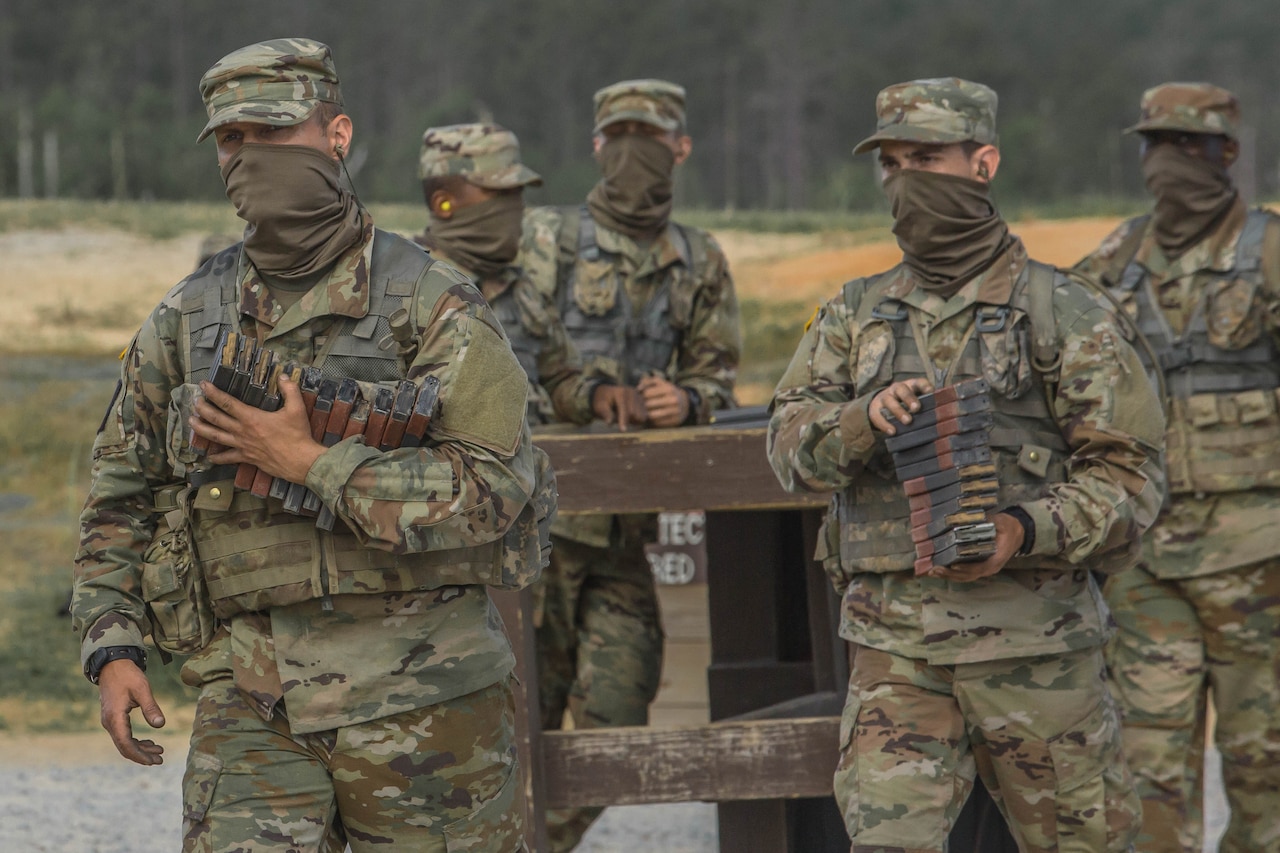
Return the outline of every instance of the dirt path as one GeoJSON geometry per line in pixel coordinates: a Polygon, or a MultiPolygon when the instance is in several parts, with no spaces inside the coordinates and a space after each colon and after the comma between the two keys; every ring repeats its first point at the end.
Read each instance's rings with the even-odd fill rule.
{"type": "MultiPolygon", "coordinates": [[[[795,301],[814,303],[830,298],[843,283],[853,278],[889,269],[901,260],[901,251],[887,230],[883,238],[853,246],[827,246],[819,237],[778,246],[781,251],[772,254],[764,247],[753,244],[748,235],[732,234],[722,241],[729,255],[739,296],[770,301],[795,301]]],[[[1070,220],[1015,223],[1012,228],[1024,241],[1032,257],[1055,265],[1070,266],[1092,250],[1120,221],[1115,218],[1090,218],[1070,220]]]]}
{"type": "MultiPolygon", "coordinates": [[[[7,308],[0,316],[0,352],[117,352],[124,347],[147,313],[193,266],[201,234],[159,241],[124,233],[73,228],[59,231],[25,231],[0,234],[0,300],[7,308]]],[[[741,298],[811,303],[826,299],[847,279],[886,269],[899,261],[899,250],[887,230],[880,233],[769,234],[729,231],[716,234],[728,255],[741,298]]],[[[1063,221],[1018,223],[1014,226],[1036,258],[1068,265],[1093,248],[1117,221],[1113,219],[1080,219],[1063,221]]]]}

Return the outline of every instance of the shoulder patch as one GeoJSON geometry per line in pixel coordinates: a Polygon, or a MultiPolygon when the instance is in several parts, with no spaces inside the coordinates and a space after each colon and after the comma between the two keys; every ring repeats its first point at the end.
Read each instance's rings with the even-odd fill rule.
{"type": "Polygon", "coordinates": [[[516,452],[526,415],[527,378],[504,336],[484,321],[463,315],[457,321],[466,343],[459,349],[456,364],[457,374],[449,389],[449,399],[442,400],[438,428],[440,434],[474,443],[504,456],[510,456],[516,452]]]}
{"type": "Polygon", "coordinates": [[[814,310],[804,325],[804,331],[806,334],[819,318],[823,310],[823,306],[819,304],[814,310]]]}

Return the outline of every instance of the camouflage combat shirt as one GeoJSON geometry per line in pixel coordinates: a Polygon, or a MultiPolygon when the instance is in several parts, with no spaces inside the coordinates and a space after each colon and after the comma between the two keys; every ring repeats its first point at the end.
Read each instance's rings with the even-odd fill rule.
{"type": "MultiPolygon", "coordinates": [[[[1280,539],[1273,530],[1280,513],[1280,489],[1259,488],[1245,491],[1172,495],[1150,533],[1142,540],[1143,560],[1151,572],[1159,578],[1183,578],[1207,575],[1254,563],[1280,554],[1280,539]]],[[[1113,286],[1131,259],[1141,264],[1152,277],[1153,288],[1171,328],[1178,334],[1185,328],[1212,277],[1232,270],[1247,210],[1240,201],[1211,233],[1176,259],[1168,259],[1155,238],[1154,223],[1148,216],[1127,220],[1101,242],[1097,250],[1077,263],[1076,270],[1113,286]],[[1133,235],[1136,228],[1144,229],[1140,237],[1133,235]]],[[[1263,236],[1261,266],[1263,284],[1253,303],[1242,307],[1263,325],[1263,332],[1280,344],[1280,219],[1273,217],[1263,236]]],[[[1226,324],[1243,325],[1227,318],[1226,324]]]]}
{"type": "MultiPolygon", "coordinates": [[[[525,378],[487,304],[463,275],[443,263],[426,272],[443,286],[421,290],[445,293],[433,304],[416,305],[422,344],[407,373],[411,380],[434,374],[440,381],[441,414],[431,426],[429,446],[381,453],[354,437],[324,451],[308,473],[306,483],[367,547],[404,553],[464,547],[500,538],[534,489],[534,462],[525,419],[525,378]],[[505,399],[511,410],[483,414],[515,425],[516,450],[500,450],[468,429],[464,372],[466,349],[473,344],[502,347],[488,362],[486,381],[520,391],[505,399]],[[431,485],[453,481],[453,493],[441,498],[431,485]]],[[[189,660],[188,671],[202,681],[230,676],[264,717],[270,717],[284,700],[293,730],[302,734],[370,720],[433,704],[481,689],[506,677],[515,660],[485,587],[468,585],[389,595],[334,595],[330,612],[314,601],[236,616],[222,625],[212,645],[189,660]]],[[[187,443],[189,407],[172,393],[185,382],[181,297],[190,277],[170,291],[142,327],[124,358],[122,382],[95,442],[92,486],[82,515],[73,614],[81,636],[83,659],[102,646],[141,645],[148,624],[140,594],[140,555],[152,537],[151,489],[181,479],[179,458],[191,458],[187,443]]],[[[374,230],[370,224],[360,246],[351,250],[298,303],[282,311],[250,263],[243,265],[239,311],[241,330],[262,340],[282,358],[310,364],[335,318],[367,315],[374,230]]]]}
{"type": "MultiPolygon", "coordinates": [[[[1051,653],[1103,644],[1109,618],[1090,572],[1091,556],[1128,545],[1152,522],[1164,492],[1158,461],[1164,426],[1158,401],[1138,357],[1118,330],[1115,318],[1074,283],[1054,288],[1054,313],[1062,359],[1060,377],[1051,404],[1057,427],[1072,452],[1067,462],[1068,480],[1050,487],[1044,497],[1020,505],[1035,522],[1035,538],[1024,561],[1051,554],[1079,567],[1076,571],[1007,568],[993,576],[967,583],[915,576],[912,571],[852,573],[844,591],[841,636],[856,643],[942,665],[1051,653]]],[[[821,307],[775,391],[768,441],[769,462],[788,491],[831,491],[843,489],[859,478],[874,455],[886,453],[883,435],[871,426],[868,411],[873,396],[888,385],[881,366],[892,357],[892,337],[862,335],[846,291],[821,307]]],[[[937,366],[949,365],[965,339],[978,303],[1004,304],[1028,259],[1020,240],[948,300],[925,291],[904,264],[890,271],[895,293],[925,326],[928,355],[937,366]]],[[[845,290],[861,288],[860,280],[845,285],[845,290]]]]}
{"type": "MultiPolygon", "coordinates": [[[[672,297],[687,299],[688,325],[684,328],[667,379],[678,386],[692,390],[698,398],[692,412],[694,423],[707,424],[713,411],[735,405],[733,391],[741,349],[739,309],[727,258],[710,233],[681,225],[690,242],[699,241],[705,248],[706,262],[691,270],[670,224],[650,245],[642,246],[628,236],[596,223],[596,240],[601,250],[617,261],[634,317],[640,315],[668,276],[681,267],[692,279],[692,288],[672,297]]],[[[561,264],[574,262],[563,255],[562,233],[567,229],[576,236],[577,228],[565,219],[580,216],[579,208],[540,207],[526,210],[519,262],[539,289],[560,305],[561,264]]],[[[612,515],[588,516],[561,514],[553,529],[560,535],[600,547],[608,545],[612,515]]],[[[616,366],[588,363],[585,368],[618,381],[616,366]]]]}

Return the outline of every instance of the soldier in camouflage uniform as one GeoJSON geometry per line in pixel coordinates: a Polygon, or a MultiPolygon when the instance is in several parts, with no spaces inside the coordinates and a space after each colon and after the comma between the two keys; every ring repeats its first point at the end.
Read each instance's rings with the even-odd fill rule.
{"type": "Polygon", "coordinates": [[[853,150],[877,150],[904,262],[885,273],[851,281],[818,312],[774,394],[768,441],[768,458],[787,490],[835,491],[817,552],[844,598],[841,635],[854,645],[834,788],[856,851],[939,851],[979,774],[1024,850],[1127,851],[1138,826],[1138,802],[1122,758],[1118,714],[1105,686],[1102,650],[1109,621],[1092,573],[1126,565],[1163,499],[1158,454],[1164,428],[1157,399],[1114,317],[1083,288],[1052,268],[1032,261],[990,201],[989,186],[1000,162],[995,125],[996,94],[984,85],[948,77],[893,85],[877,96],[877,131],[853,150]],[[989,381],[996,421],[990,439],[1000,485],[996,553],[985,561],[915,571],[908,505],[883,440],[895,432],[888,415],[908,423],[921,392],[975,376],[989,381]]]}
{"type": "Polygon", "coordinates": [[[1112,288],[1150,342],[1170,395],[1166,458],[1171,499],[1143,544],[1140,566],[1109,581],[1104,590],[1120,628],[1108,651],[1114,690],[1123,710],[1125,749],[1143,800],[1143,831],[1138,848],[1145,851],[1199,851],[1202,845],[1203,753],[1209,687],[1217,715],[1215,740],[1221,755],[1231,818],[1222,851],[1280,850],[1280,564],[1280,540],[1274,531],[1280,510],[1280,219],[1264,210],[1247,210],[1227,170],[1237,157],[1238,104],[1231,92],[1203,83],[1172,83],[1149,89],[1142,98],[1140,122],[1127,131],[1140,134],[1144,177],[1155,200],[1154,212],[1125,222],[1077,267],[1112,288]]]}
{"type": "MultiPolygon", "coordinates": [[[[673,169],[689,156],[692,142],[685,132],[685,93],[681,86],[658,80],[632,80],[605,87],[595,94],[594,149],[604,175],[581,207],[535,209],[526,218],[521,258],[533,281],[553,298],[571,338],[589,367],[640,393],[643,411],[639,418],[648,428],[707,423],[713,410],[730,405],[740,348],[737,301],[724,254],[709,234],[671,221],[673,169]]],[[[546,572],[545,607],[538,633],[538,661],[544,728],[559,728],[567,707],[577,728],[644,725],[659,682],[663,640],[654,582],[642,548],[657,535],[653,516],[581,516],[556,523],[551,565],[546,572]]],[[[572,850],[600,809],[584,809],[549,814],[553,850],[572,850]]],[[[627,418],[611,418],[625,428],[627,418]]]]}
{"type": "Polygon", "coordinates": [[[529,378],[528,419],[531,427],[557,421],[587,424],[594,417],[626,421],[639,405],[633,390],[610,382],[607,377],[584,375],[578,354],[570,343],[551,296],[535,286],[515,263],[521,237],[524,187],[543,183],[540,176],[522,163],[516,134],[495,125],[477,123],[431,128],[424,133],[418,171],[431,219],[427,230],[415,239],[435,256],[472,277],[508,333],[512,348],[529,378]]]}
{"type": "Polygon", "coordinates": [[[535,491],[539,462],[525,423],[526,379],[493,313],[465,276],[403,239],[374,228],[371,216],[339,182],[339,163],[353,136],[328,46],[305,39],[281,39],[245,47],[219,60],[200,81],[209,119],[199,139],[213,134],[228,195],[248,224],[244,242],[220,252],[169,292],[128,348],[121,380],[95,442],[93,483],[81,520],[74,612],[86,673],[100,688],[103,724],[123,756],[145,766],[162,763],[162,748],[132,734],[129,712],[136,707],[153,728],[165,723],[145,677],[144,635],[167,636],[174,623],[198,624],[182,679],[200,691],[183,785],[184,851],[385,849],[516,851],[524,849],[509,677],[514,658],[484,584],[511,580],[508,548],[535,491]],[[442,404],[422,447],[380,452],[355,436],[326,449],[312,439],[298,387],[282,379],[283,406],[272,414],[242,404],[205,382],[219,328],[237,330],[287,359],[371,384],[438,378],[442,404]],[[319,531],[312,519],[284,513],[280,502],[233,489],[231,477],[241,462],[309,488],[340,520],[335,533],[319,531]],[[157,576],[190,590],[198,606],[176,608],[157,576]],[[202,459],[191,449],[191,432],[223,446],[202,459]],[[381,346],[396,327],[411,346],[381,346]]]}

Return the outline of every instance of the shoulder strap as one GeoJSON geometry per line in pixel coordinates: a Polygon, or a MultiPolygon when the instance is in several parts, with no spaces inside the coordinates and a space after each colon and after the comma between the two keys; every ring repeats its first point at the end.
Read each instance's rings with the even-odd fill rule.
{"type": "Polygon", "coordinates": [[[1130,277],[1126,279],[1124,273],[1132,263],[1141,243],[1151,217],[1149,212],[1133,219],[1131,228],[1112,255],[1111,262],[1103,274],[1103,285],[1110,287],[1125,285],[1130,289],[1135,286],[1140,277],[1130,277]]]}
{"type": "MultiPolygon", "coordinates": [[[[697,275],[701,272],[699,265],[695,261],[691,245],[690,232],[683,226],[675,222],[671,222],[672,229],[675,235],[677,253],[685,265],[697,275]]],[[[703,253],[705,261],[705,250],[703,253]]]]}
{"type": "Polygon", "coordinates": [[[1027,312],[1032,332],[1032,367],[1040,374],[1047,385],[1056,386],[1059,378],[1062,358],[1060,341],[1053,306],[1053,296],[1057,271],[1054,267],[1029,260],[1024,287],[1027,301],[1027,312]]]}
{"type": "MultiPolygon", "coordinates": [[[[398,346],[400,358],[406,371],[416,356],[421,343],[421,324],[423,320],[418,315],[418,306],[424,303],[434,305],[449,288],[448,276],[434,277],[431,293],[422,289],[428,271],[436,261],[415,244],[395,234],[375,228],[372,256],[370,307],[369,314],[357,324],[353,332],[359,336],[361,323],[368,321],[368,331],[372,334],[380,317],[386,318],[390,336],[398,346]]],[[[379,340],[378,345],[385,348],[391,344],[379,340]]]]}
{"type": "Polygon", "coordinates": [[[875,291],[892,273],[893,269],[864,278],[852,280],[843,286],[842,291],[847,308],[853,313],[859,328],[872,318],[894,321],[906,321],[907,317],[905,309],[895,300],[881,300],[875,291]],[[854,304],[855,293],[857,297],[857,305],[854,304]]]}
{"type": "Polygon", "coordinates": [[[1262,251],[1264,239],[1268,225],[1274,217],[1265,210],[1253,209],[1247,212],[1246,220],[1237,243],[1233,267],[1237,270],[1249,270],[1258,269],[1262,263],[1262,251]]]}
{"type": "MultiPolygon", "coordinates": [[[[575,250],[576,255],[588,261],[598,260],[600,253],[597,236],[597,231],[595,221],[591,216],[587,204],[582,204],[579,209],[579,214],[576,218],[578,223],[578,229],[575,250]]],[[[566,221],[573,217],[565,217],[566,221]]]]}

